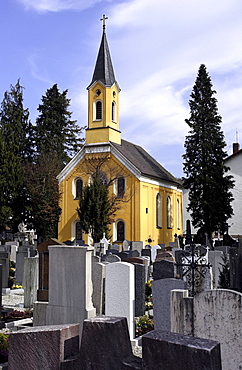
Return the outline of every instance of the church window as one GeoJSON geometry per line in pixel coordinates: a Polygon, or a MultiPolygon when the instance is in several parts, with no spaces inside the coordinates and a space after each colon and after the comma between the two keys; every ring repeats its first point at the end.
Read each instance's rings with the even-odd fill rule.
{"type": "Polygon", "coordinates": [[[98,100],[96,103],[96,118],[94,119],[98,120],[101,120],[102,118],[102,102],[98,100]]]}
{"type": "Polygon", "coordinates": [[[181,200],[177,199],[177,228],[180,229],[180,201],[181,200]]]}
{"type": "Polygon", "coordinates": [[[75,227],[75,239],[78,240],[82,240],[82,231],[80,222],[76,222],[75,227]]]}
{"type": "Polygon", "coordinates": [[[112,102],[112,121],[116,122],[116,103],[114,102],[112,102]]]}
{"type": "Polygon", "coordinates": [[[83,181],[81,179],[77,179],[76,182],[76,194],[75,198],[78,199],[80,199],[82,194],[83,186],[83,181]]]}
{"type": "Polygon", "coordinates": [[[120,220],[120,221],[117,222],[117,241],[122,242],[125,240],[125,226],[124,222],[120,220]]]}
{"type": "Polygon", "coordinates": [[[172,214],[171,199],[169,195],[167,198],[167,228],[172,228],[172,214]]]}
{"type": "Polygon", "coordinates": [[[118,198],[122,198],[124,197],[125,189],[125,178],[123,176],[119,176],[117,180],[117,196],[118,198]]]}
{"type": "Polygon", "coordinates": [[[162,228],[162,211],[161,198],[161,194],[159,193],[157,193],[156,198],[156,227],[158,228],[162,228]]]}

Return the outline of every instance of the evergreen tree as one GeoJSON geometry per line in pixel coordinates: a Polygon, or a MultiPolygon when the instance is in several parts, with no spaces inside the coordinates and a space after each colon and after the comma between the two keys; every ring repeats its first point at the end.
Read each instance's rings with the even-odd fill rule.
{"type": "Polygon", "coordinates": [[[38,237],[43,237],[45,241],[50,238],[57,238],[58,232],[58,223],[61,212],[59,205],[60,193],[59,194],[58,181],[56,176],[61,170],[59,159],[54,155],[50,157],[48,153],[43,153],[37,157],[36,162],[28,163],[25,170],[27,190],[30,195],[30,213],[32,216],[32,226],[36,231],[38,237]]]}
{"type": "Polygon", "coordinates": [[[222,269],[223,270],[219,269],[219,273],[218,288],[225,289],[230,289],[230,265],[227,253],[223,253],[222,259],[223,263],[219,263],[222,267],[222,269]]]}
{"type": "Polygon", "coordinates": [[[189,134],[185,140],[184,169],[185,176],[184,185],[189,191],[189,200],[188,211],[191,211],[192,222],[194,226],[199,228],[211,238],[212,232],[218,229],[224,230],[224,226],[227,220],[233,213],[231,202],[233,200],[231,191],[233,184],[232,176],[226,175],[228,168],[223,164],[226,157],[224,136],[220,126],[222,120],[217,108],[217,101],[214,95],[217,92],[212,89],[211,79],[207,73],[205,65],[202,64],[199,69],[197,78],[191,94],[191,98],[189,102],[190,110],[190,118],[185,120],[190,128],[189,134]]]}
{"type": "Polygon", "coordinates": [[[108,187],[102,183],[101,179],[97,177],[94,177],[92,183],[84,187],[82,196],[79,203],[79,208],[77,209],[80,220],[80,225],[82,230],[86,233],[90,233],[94,243],[99,242],[103,235],[104,232],[108,238],[109,231],[110,217],[111,204],[109,200],[108,193],[108,187]]]}
{"type": "Polygon", "coordinates": [[[15,86],[10,85],[10,91],[5,92],[0,111],[0,198],[0,217],[1,229],[6,224],[16,230],[19,223],[24,220],[26,197],[26,193],[24,185],[24,166],[26,161],[30,160],[32,153],[31,140],[32,130],[32,126],[29,120],[29,111],[23,107],[23,88],[18,80],[15,86]]]}
{"type": "Polygon", "coordinates": [[[39,115],[36,120],[35,139],[37,154],[42,152],[54,153],[56,154],[62,164],[65,165],[73,155],[77,153],[81,146],[83,139],[79,137],[84,127],[79,127],[76,123],[76,121],[71,120],[72,113],[68,111],[70,104],[70,99],[67,98],[67,94],[68,90],[66,90],[61,93],[58,88],[57,84],[54,84],[52,88],[48,89],[45,96],[42,96],[42,104],[38,106],[39,115]]]}

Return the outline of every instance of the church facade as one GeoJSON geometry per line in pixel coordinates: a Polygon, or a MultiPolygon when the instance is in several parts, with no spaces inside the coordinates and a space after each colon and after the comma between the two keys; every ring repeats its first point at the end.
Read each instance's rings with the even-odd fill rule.
{"type": "Polygon", "coordinates": [[[175,178],[141,147],[137,145],[122,139],[119,124],[119,100],[120,88],[116,80],[110,54],[104,24],[103,32],[92,80],[88,87],[88,126],[86,130],[86,137],[85,144],[79,152],[65,167],[58,176],[61,198],[60,205],[62,209],[58,230],[58,239],[62,241],[83,239],[86,243],[90,243],[89,236],[84,234],[80,229],[77,210],[83,187],[91,181],[92,172],[99,168],[104,181],[110,182],[110,195],[116,197],[119,203],[110,231],[112,242],[122,243],[125,239],[132,241],[142,241],[147,244],[149,238],[154,244],[163,243],[168,245],[174,238],[174,234],[182,235],[182,184],[175,178]]]}

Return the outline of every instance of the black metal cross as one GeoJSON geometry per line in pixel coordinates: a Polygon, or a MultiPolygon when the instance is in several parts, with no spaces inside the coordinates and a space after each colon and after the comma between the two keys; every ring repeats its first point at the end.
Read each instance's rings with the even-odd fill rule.
{"type": "Polygon", "coordinates": [[[176,263],[176,266],[181,267],[181,278],[186,277],[187,281],[188,289],[192,298],[197,293],[197,289],[200,284],[200,277],[205,278],[206,270],[212,266],[209,262],[208,264],[204,254],[201,254],[201,248],[205,249],[205,248],[194,244],[190,244],[190,250],[185,250],[180,254],[178,263],[176,263]]]}
{"type": "Polygon", "coordinates": [[[102,19],[99,20],[103,22],[103,30],[105,30],[106,26],[106,22],[105,22],[108,18],[108,16],[107,18],[104,14],[102,19]]]}

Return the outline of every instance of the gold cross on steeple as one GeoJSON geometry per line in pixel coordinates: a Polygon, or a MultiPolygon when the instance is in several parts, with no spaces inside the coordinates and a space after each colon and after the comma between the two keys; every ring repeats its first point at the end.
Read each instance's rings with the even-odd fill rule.
{"type": "Polygon", "coordinates": [[[105,23],[106,19],[108,19],[108,17],[106,17],[104,14],[102,19],[99,20],[103,22],[103,30],[105,30],[106,26],[106,21],[105,23]]]}

